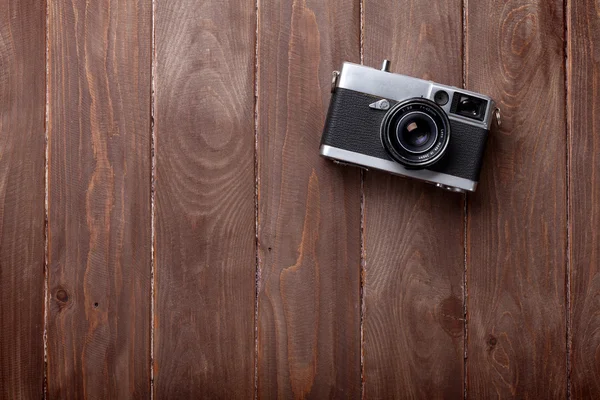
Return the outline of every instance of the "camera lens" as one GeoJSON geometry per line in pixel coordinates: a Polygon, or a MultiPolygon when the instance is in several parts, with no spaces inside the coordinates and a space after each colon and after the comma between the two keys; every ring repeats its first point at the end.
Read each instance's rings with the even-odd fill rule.
{"type": "Polygon", "coordinates": [[[415,98],[398,103],[387,112],[383,119],[381,126],[381,135],[382,143],[392,159],[410,168],[424,168],[437,162],[443,155],[449,142],[450,132],[450,126],[447,115],[437,104],[430,100],[421,98],[415,98]]]}
{"type": "Polygon", "coordinates": [[[435,123],[431,117],[424,113],[417,111],[406,114],[400,121],[397,126],[397,140],[403,148],[410,152],[421,153],[427,151],[434,143],[437,136],[437,128],[435,123]]]}

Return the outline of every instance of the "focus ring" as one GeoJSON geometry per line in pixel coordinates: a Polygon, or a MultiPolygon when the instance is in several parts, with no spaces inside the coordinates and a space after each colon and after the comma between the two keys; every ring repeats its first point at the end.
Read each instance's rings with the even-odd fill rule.
{"type": "Polygon", "coordinates": [[[424,168],[433,164],[441,159],[447,149],[450,137],[450,124],[446,113],[436,104],[429,100],[421,98],[409,99],[397,104],[387,112],[382,121],[380,130],[381,134],[381,140],[384,147],[394,160],[408,167],[415,168],[424,168]],[[424,114],[433,120],[436,128],[434,145],[429,146],[422,152],[408,151],[399,141],[396,134],[397,127],[401,120],[409,113],[424,114]]]}

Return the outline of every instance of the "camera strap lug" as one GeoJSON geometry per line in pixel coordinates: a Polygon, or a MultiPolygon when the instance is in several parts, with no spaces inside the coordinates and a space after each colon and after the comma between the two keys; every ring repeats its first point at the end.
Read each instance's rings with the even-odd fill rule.
{"type": "Polygon", "coordinates": [[[332,73],[331,92],[332,93],[334,92],[336,87],[337,87],[337,83],[340,73],[339,71],[333,71],[332,73]]]}
{"type": "Polygon", "coordinates": [[[501,113],[499,108],[497,106],[494,111],[494,116],[498,127],[501,127],[501,113]]]}

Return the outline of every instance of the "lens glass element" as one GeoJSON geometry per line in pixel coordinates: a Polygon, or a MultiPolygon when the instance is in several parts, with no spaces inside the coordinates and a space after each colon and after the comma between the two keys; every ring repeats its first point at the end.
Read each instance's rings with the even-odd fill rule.
{"type": "Polygon", "coordinates": [[[417,111],[408,114],[401,119],[397,126],[397,139],[401,146],[408,151],[415,153],[421,153],[427,151],[434,143],[437,136],[437,126],[431,117],[424,113],[417,111]]]}

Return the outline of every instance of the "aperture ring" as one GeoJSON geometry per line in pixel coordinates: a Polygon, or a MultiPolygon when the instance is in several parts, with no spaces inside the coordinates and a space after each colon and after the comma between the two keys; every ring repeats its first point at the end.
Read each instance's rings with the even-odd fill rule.
{"type": "Polygon", "coordinates": [[[436,104],[428,99],[418,98],[409,99],[397,104],[387,112],[382,121],[380,130],[382,144],[394,160],[406,166],[414,168],[424,168],[437,162],[444,154],[449,142],[450,136],[450,124],[446,113],[436,104]],[[416,112],[425,114],[431,118],[435,123],[437,130],[437,136],[433,145],[428,147],[426,151],[421,153],[409,151],[399,143],[396,133],[396,127],[405,115],[412,112],[416,112]]]}

